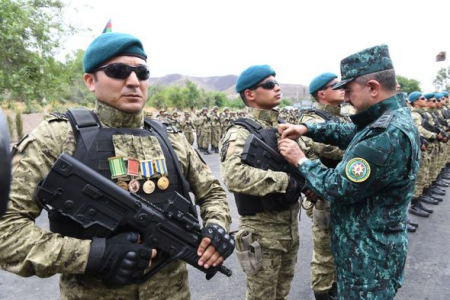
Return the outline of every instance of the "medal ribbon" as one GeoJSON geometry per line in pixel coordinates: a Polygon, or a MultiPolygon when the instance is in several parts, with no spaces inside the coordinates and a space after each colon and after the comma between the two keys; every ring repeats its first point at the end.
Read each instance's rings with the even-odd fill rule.
{"type": "Polygon", "coordinates": [[[142,175],[147,178],[150,178],[154,173],[153,165],[153,161],[151,160],[144,160],[140,162],[141,170],[142,175]]]}
{"type": "Polygon", "coordinates": [[[126,176],[128,174],[127,173],[124,160],[123,157],[119,156],[117,157],[112,157],[108,158],[109,165],[111,174],[112,175],[111,178],[113,179],[126,176]]]}
{"type": "Polygon", "coordinates": [[[155,167],[157,172],[162,175],[166,175],[167,173],[167,168],[165,160],[165,158],[161,158],[159,159],[155,159],[155,167]]]}
{"type": "Polygon", "coordinates": [[[127,175],[134,176],[139,176],[139,162],[137,159],[129,158],[128,161],[128,168],[127,175]]]}

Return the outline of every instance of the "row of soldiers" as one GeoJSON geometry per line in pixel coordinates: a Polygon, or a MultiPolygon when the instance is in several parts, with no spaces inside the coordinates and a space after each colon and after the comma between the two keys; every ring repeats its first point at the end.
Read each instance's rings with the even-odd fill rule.
{"type": "Polygon", "coordinates": [[[428,217],[434,210],[422,204],[438,205],[442,201],[445,194],[444,188],[449,187],[450,173],[450,165],[449,161],[450,149],[450,144],[448,143],[448,132],[450,132],[450,112],[449,93],[445,91],[438,93],[425,93],[415,91],[407,96],[408,104],[410,106],[413,119],[421,136],[421,155],[422,159],[410,208],[408,212],[420,217],[428,217]]]}
{"type": "MultiPolygon", "coordinates": [[[[210,154],[209,149],[217,154],[219,151],[219,141],[225,131],[236,119],[245,117],[246,113],[245,111],[230,111],[229,107],[225,107],[221,113],[218,106],[214,106],[211,110],[205,107],[195,112],[195,114],[189,111],[179,112],[178,110],[174,110],[171,114],[166,111],[166,109],[161,109],[155,119],[171,124],[184,133],[189,143],[193,145],[195,140],[194,133],[195,133],[197,141],[198,149],[206,155],[210,154]]],[[[147,116],[151,118],[154,117],[148,113],[147,116]]]]}

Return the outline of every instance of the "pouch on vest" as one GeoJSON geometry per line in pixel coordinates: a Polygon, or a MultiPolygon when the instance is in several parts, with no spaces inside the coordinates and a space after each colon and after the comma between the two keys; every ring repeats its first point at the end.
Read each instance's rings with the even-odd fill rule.
{"type": "Polygon", "coordinates": [[[235,237],[236,243],[236,253],[237,257],[242,269],[246,275],[254,275],[259,272],[262,267],[263,260],[262,259],[262,254],[261,247],[258,241],[253,239],[253,233],[246,230],[242,229],[237,232],[235,237]]]}
{"type": "Polygon", "coordinates": [[[315,226],[319,229],[328,229],[330,224],[330,209],[331,208],[327,207],[323,209],[317,209],[315,206],[313,209],[313,222],[315,226]]]}

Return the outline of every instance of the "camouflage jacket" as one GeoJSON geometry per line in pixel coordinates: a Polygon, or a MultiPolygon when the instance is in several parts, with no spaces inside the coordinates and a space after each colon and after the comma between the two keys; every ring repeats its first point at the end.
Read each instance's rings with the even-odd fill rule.
{"type": "Polygon", "coordinates": [[[428,130],[423,127],[422,122],[423,124],[423,119],[422,115],[425,111],[424,110],[420,108],[412,107],[411,110],[411,115],[420,135],[426,138],[426,139],[430,139],[434,140],[437,138],[437,134],[428,130]]]}
{"type": "MultiPolygon", "coordinates": [[[[313,155],[309,156],[310,159],[314,159],[322,157],[334,160],[339,160],[343,158],[344,151],[335,146],[329,145],[322,143],[314,142],[311,138],[303,137],[303,141],[311,148],[313,155]]],[[[309,110],[307,111],[303,111],[302,115],[298,122],[299,123],[324,123],[330,120],[325,120],[322,116],[318,114],[316,110],[309,110]]],[[[333,107],[333,106],[318,104],[317,110],[324,111],[332,116],[341,122],[349,122],[348,118],[341,115],[340,111],[340,107],[333,107]]]]}
{"type": "MultiPolygon", "coordinates": [[[[241,157],[246,139],[251,134],[248,130],[240,126],[235,125],[230,127],[220,142],[220,149],[221,163],[220,167],[221,175],[226,186],[230,192],[240,193],[249,195],[262,196],[272,193],[285,193],[289,182],[289,176],[287,173],[258,169],[245,164],[241,161],[241,157]]],[[[264,233],[265,236],[280,240],[287,239],[292,239],[297,223],[296,216],[299,210],[299,204],[292,205],[293,209],[279,212],[265,212],[256,214],[256,216],[249,216],[241,217],[241,221],[246,220],[252,224],[252,228],[264,233]]],[[[250,113],[248,117],[265,128],[277,127],[278,111],[271,110],[251,109],[250,113]]]]}
{"type": "Polygon", "coordinates": [[[336,145],[346,150],[342,160],[335,169],[322,168],[320,162],[312,160],[305,162],[298,168],[307,180],[307,186],[318,195],[331,201],[331,246],[336,263],[338,275],[344,280],[344,286],[351,286],[354,290],[363,292],[379,290],[389,285],[401,286],[408,245],[406,212],[413,193],[417,173],[421,160],[419,136],[408,108],[400,106],[397,96],[392,96],[351,117],[354,124],[318,123],[308,126],[308,135],[316,141],[336,145]]]}
{"type": "MultiPolygon", "coordinates": [[[[12,181],[10,199],[10,206],[6,214],[0,221],[0,266],[4,269],[22,276],[31,276],[48,277],[57,273],[68,274],[83,274],[86,267],[91,241],[61,236],[35,225],[35,220],[41,213],[41,209],[33,199],[38,182],[46,176],[55,161],[62,152],[73,154],[76,143],[70,122],[63,116],[50,116],[19,143],[16,147],[17,151],[13,159],[12,181]]],[[[210,169],[191,146],[184,137],[180,138],[181,133],[169,132],[169,139],[178,156],[183,174],[190,184],[192,192],[196,195],[196,203],[200,205],[200,214],[205,223],[212,222],[220,225],[228,230],[231,222],[226,195],[219,182],[212,174],[210,169]]],[[[127,128],[143,128],[144,113],[136,115],[127,114],[98,102],[96,109],[96,113],[105,127],[127,128]]],[[[121,151],[126,151],[126,144],[121,144],[121,151]]],[[[143,284],[151,284],[151,279],[143,284]]],[[[153,149],[144,149],[144,153],[153,149]]]]}

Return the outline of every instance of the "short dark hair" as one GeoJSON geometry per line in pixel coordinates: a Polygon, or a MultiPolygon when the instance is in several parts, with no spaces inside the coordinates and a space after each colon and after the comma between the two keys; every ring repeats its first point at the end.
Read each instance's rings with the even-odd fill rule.
{"type": "Polygon", "coordinates": [[[397,83],[394,69],[387,69],[389,70],[385,70],[368,74],[361,76],[357,77],[355,80],[358,84],[363,85],[369,81],[370,80],[375,80],[380,83],[381,86],[383,90],[390,91],[395,91],[397,83]]]}
{"type": "Polygon", "coordinates": [[[247,104],[247,100],[245,96],[245,90],[239,93],[241,98],[246,106],[248,106],[247,104]]]}

